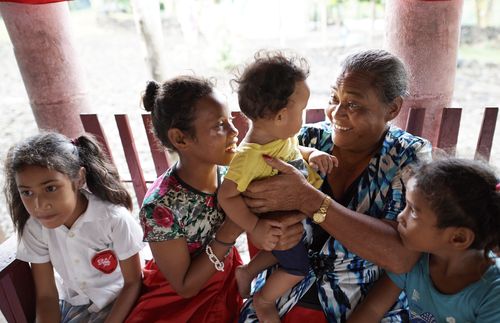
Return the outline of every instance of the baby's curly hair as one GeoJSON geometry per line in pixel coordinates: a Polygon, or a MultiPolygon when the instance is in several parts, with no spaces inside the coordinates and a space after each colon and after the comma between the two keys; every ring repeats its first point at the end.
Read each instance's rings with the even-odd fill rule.
{"type": "Polygon", "coordinates": [[[309,63],[303,58],[295,55],[287,57],[285,54],[279,51],[259,51],[254,56],[254,61],[245,67],[242,73],[237,78],[232,80],[233,88],[236,87],[240,109],[249,119],[254,120],[261,118],[271,117],[288,104],[289,97],[293,94],[297,82],[306,80],[309,74],[309,63]]]}

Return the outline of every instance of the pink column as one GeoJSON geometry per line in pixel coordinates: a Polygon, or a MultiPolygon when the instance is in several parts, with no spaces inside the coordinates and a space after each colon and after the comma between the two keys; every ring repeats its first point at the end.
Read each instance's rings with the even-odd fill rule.
{"type": "Polygon", "coordinates": [[[395,122],[399,126],[405,126],[409,107],[417,107],[426,108],[423,136],[434,142],[437,138],[442,109],[451,105],[455,79],[458,43],[459,43],[460,25],[463,4],[463,0],[439,0],[435,1],[415,0],[408,1],[396,0],[388,0],[386,4],[386,46],[389,51],[395,54],[405,62],[410,74],[410,95],[405,101],[402,111],[395,122]]]}
{"type": "Polygon", "coordinates": [[[40,129],[52,129],[71,137],[76,136],[84,131],[78,115],[82,112],[90,112],[86,91],[83,81],[83,72],[79,65],[76,53],[73,46],[72,35],[70,31],[70,16],[67,2],[63,2],[39,5],[8,3],[2,2],[0,6],[0,10],[13,46],[16,58],[37,124],[40,129]]]}

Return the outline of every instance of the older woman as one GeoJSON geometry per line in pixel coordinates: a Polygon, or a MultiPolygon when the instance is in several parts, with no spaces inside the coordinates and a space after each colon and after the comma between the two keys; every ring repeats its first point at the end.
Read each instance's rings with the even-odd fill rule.
{"type": "MultiPolygon", "coordinates": [[[[410,270],[418,255],[404,249],[396,229],[396,217],[405,206],[403,174],[408,167],[422,159],[430,159],[431,149],[429,142],[389,124],[398,114],[408,87],[407,74],[403,64],[398,58],[383,50],[368,50],[347,57],[342,64],[340,73],[332,89],[329,106],[326,111],[327,121],[305,126],[298,135],[302,145],[313,147],[332,154],[338,158],[339,166],[326,176],[323,186],[318,190],[308,184],[300,174],[291,167],[277,160],[269,159],[268,163],[283,174],[252,184],[247,191],[247,204],[257,212],[265,212],[277,210],[300,210],[310,218],[313,239],[309,251],[312,269],[303,281],[278,300],[277,305],[281,316],[286,315],[282,322],[316,321],[344,322],[381,273],[382,268],[400,273],[410,270]]],[[[404,295],[386,316],[385,322],[398,322],[406,320],[404,295]]],[[[254,322],[256,318],[250,298],[241,312],[240,322],[254,322]]],[[[256,289],[260,287],[265,277],[265,273],[257,280],[256,289]]]]}

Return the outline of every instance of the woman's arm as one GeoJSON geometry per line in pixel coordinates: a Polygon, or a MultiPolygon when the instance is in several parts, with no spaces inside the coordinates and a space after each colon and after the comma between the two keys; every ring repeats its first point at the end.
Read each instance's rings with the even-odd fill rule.
{"type": "MultiPolygon", "coordinates": [[[[354,253],[394,273],[403,273],[410,270],[419,257],[419,253],[410,251],[404,247],[395,227],[381,220],[361,214],[344,207],[333,200],[328,207],[326,219],[321,225],[329,234],[333,236],[354,253]]],[[[250,185],[245,193],[245,203],[255,212],[267,212],[275,210],[298,210],[310,217],[320,208],[325,194],[316,189],[308,183],[302,175],[291,166],[277,159],[265,158],[269,165],[278,170],[280,174],[264,180],[255,181],[250,185]]]]}
{"type": "Polygon", "coordinates": [[[380,322],[385,314],[395,302],[402,290],[395,284],[392,281],[385,273],[382,277],[381,276],[370,290],[366,298],[361,303],[357,305],[347,321],[349,323],[372,323],[380,322]]]}
{"type": "MultiPolygon", "coordinates": [[[[158,266],[165,277],[169,282],[174,290],[182,297],[187,298],[197,295],[205,284],[217,271],[214,265],[209,259],[204,249],[196,258],[191,258],[184,238],[158,242],[150,242],[151,251],[158,266]]],[[[234,243],[236,239],[242,232],[241,228],[228,218],[219,229],[216,235],[218,240],[227,243],[234,243]]],[[[209,245],[218,259],[223,261],[227,251],[233,247],[213,241],[209,245]]]]}
{"type": "Polygon", "coordinates": [[[133,306],[139,295],[141,289],[142,277],[141,267],[139,254],[137,253],[127,259],[126,259],[119,262],[124,281],[124,285],[117,297],[111,311],[105,321],[106,323],[117,322],[123,322],[133,306]]]}
{"type": "Polygon", "coordinates": [[[47,322],[60,322],[61,318],[58,294],[55,282],[52,264],[49,262],[40,264],[32,263],[31,266],[35,285],[36,297],[36,321],[40,323],[47,322]]]}

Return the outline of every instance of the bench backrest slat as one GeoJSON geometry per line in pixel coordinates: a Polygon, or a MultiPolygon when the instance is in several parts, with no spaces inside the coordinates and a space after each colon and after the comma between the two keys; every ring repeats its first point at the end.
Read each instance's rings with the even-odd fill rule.
{"type": "Polygon", "coordinates": [[[319,122],[325,120],[325,111],[324,109],[320,109],[316,108],[314,109],[307,109],[306,112],[305,122],[308,123],[314,123],[319,122]]]}
{"type": "Polygon", "coordinates": [[[153,162],[155,167],[155,171],[157,176],[158,177],[164,173],[166,169],[170,168],[172,162],[170,157],[167,151],[161,147],[156,138],[153,132],[151,122],[151,114],[142,114],[142,118],[144,127],[149,145],[153,162]]]}
{"type": "Polygon", "coordinates": [[[493,139],[495,131],[497,118],[498,114],[498,107],[486,107],[484,113],[483,120],[477,144],[476,148],[475,159],[481,159],[489,161],[492,147],[493,139]]]}
{"type": "Polygon", "coordinates": [[[111,150],[105,134],[103,130],[97,114],[80,114],[80,118],[82,122],[85,132],[87,132],[94,135],[99,142],[102,146],[105,152],[113,163],[115,164],[113,159],[111,150]]]}
{"type": "Polygon", "coordinates": [[[444,108],[442,114],[441,120],[436,146],[442,149],[448,154],[454,156],[456,152],[456,148],[458,139],[462,109],[458,108],[444,108]]]}
{"type": "Polygon", "coordinates": [[[115,118],[126,160],[131,177],[138,204],[141,205],[147,191],[146,183],[141,165],[136,147],[135,142],[127,115],[123,114],[116,114],[115,118]]]}
{"type": "Polygon", "coordinates": [[[422,108],[410,108],[409,111],[405,129],[409,132],[417,136],[422,136],[424,123],[425,113],[426,109],[422,108]]]}

